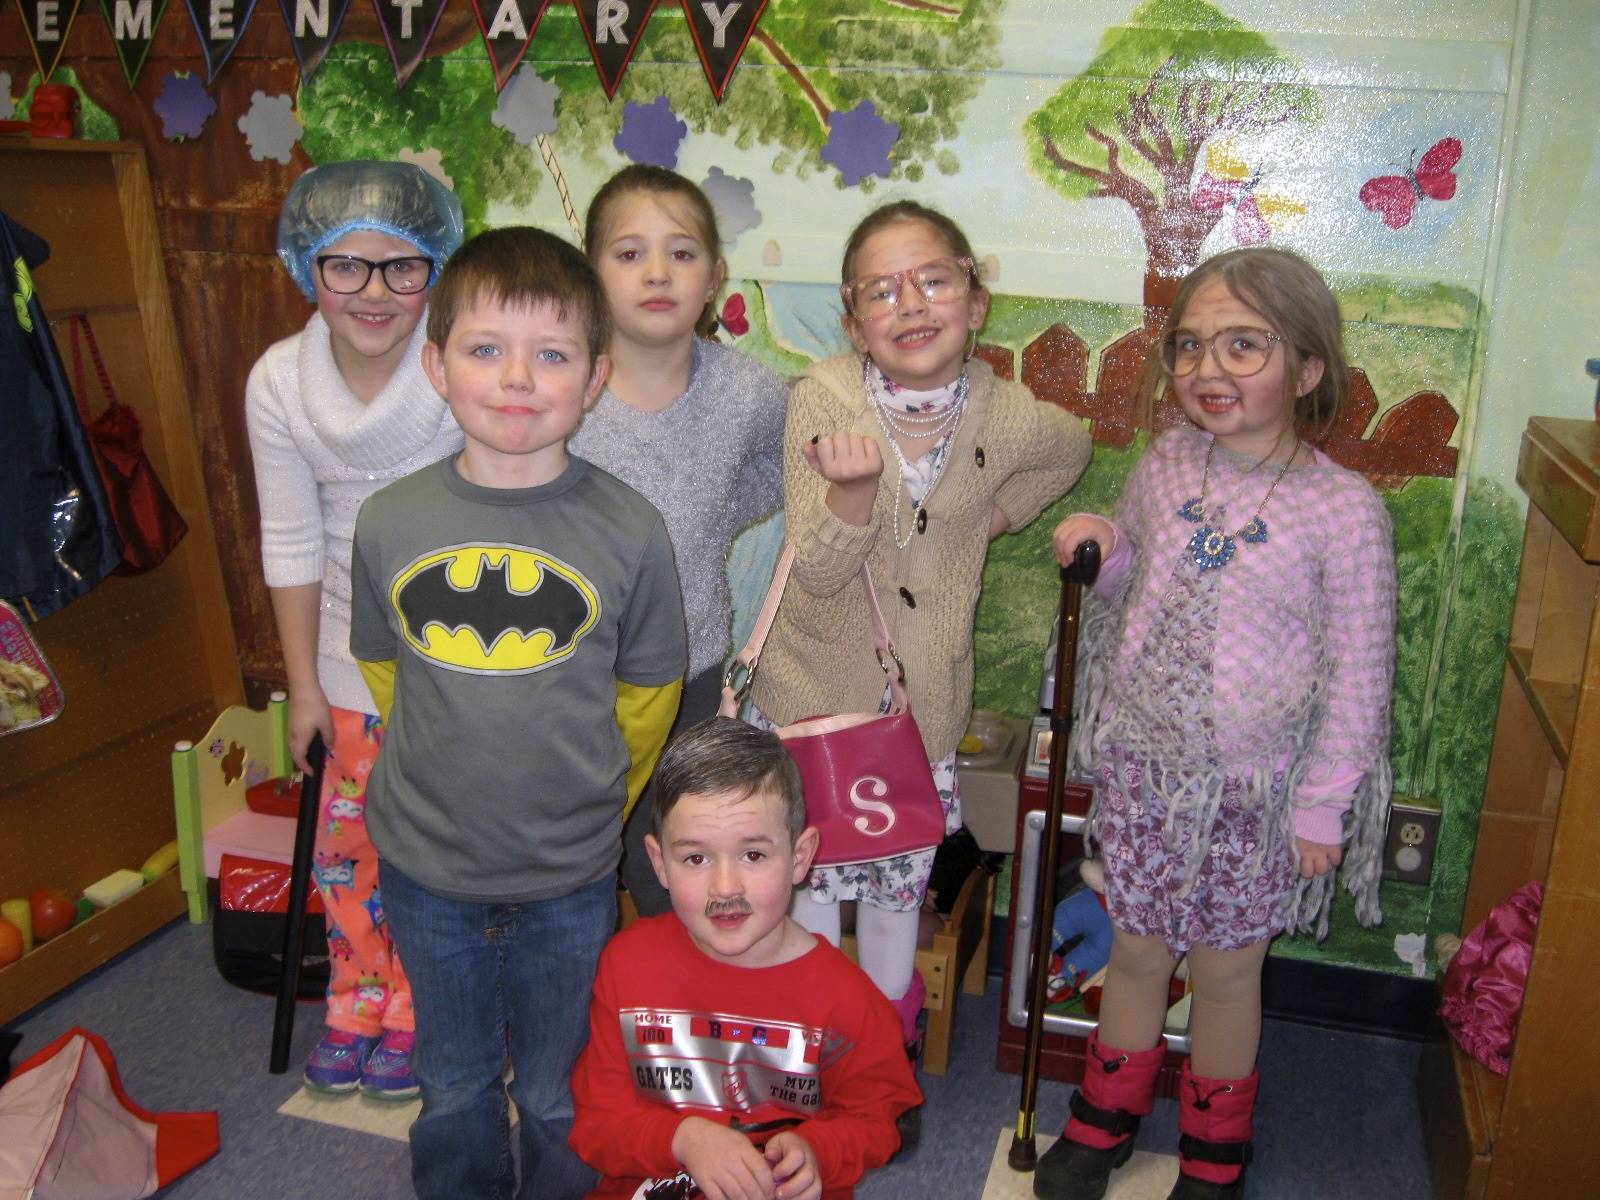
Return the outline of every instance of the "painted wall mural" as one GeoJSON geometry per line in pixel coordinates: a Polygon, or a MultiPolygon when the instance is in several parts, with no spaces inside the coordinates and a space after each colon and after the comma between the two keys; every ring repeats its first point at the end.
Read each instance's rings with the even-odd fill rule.
{"type": "MultiPolygon", "coordinates": [[[[781,0],[751,5],[714,56],[715,29],[670,0],[636,5],[602,62],[595,4],[445,1],[430,9],[424,48],[402,62],[393,30],[356,4],[336,37],[279,31],[265,54],[239,39],[221,77],[196,47],[188,63],[171,55],[139,88],[166,139],[245,139],[254,161],[310,163],[369,156],[417,161],[458,190],[472,229],[527,220],[579,237],[584,206],[601,182],[627,160],[668,165],[701,182],[717,206],[733,276],[720,307],[720,337],[788,373],[847,347],[839,326],[838,257],[850,226],[882,200],[908,195],[947,210],[972,236],[995,298],[979,352],[992,366],[1089,423],[1097,453],[1079,488],[1031,528],[994,544],[979,610],[977,703],[1023,717],[1031,712],[1057,586],[1046,548],[1053,520],[1076,508],[1107,511],[1154,428],[1178,417],[1166,404],[1144,415],[1137,402],[1149,349],[1177,282],[1198,260],[1233,245],[1278,244],[1302,251],[1326,273],[1341,303],[1352,365],[1350,405],[1322,444],[1382,490],[1394,520],[1401,592],[1393,761],[1398,792],[1444,813],[1432,885],[1386,884],[1386,927],[1368,933],[1343,920],[1327,945],[1283,941],[1276,951],[1409,973],[1430,971],[1430,937],[1458,925],[1492,730],[1520,538],[1522,500],[1511,479],[1517,435],[1554,391],[1494,381],[1497,321],[1538,322],[1504,297],[1600,311],[1600,299],[1548,296],[1506,266],[1504,244],[1531,245],[1545,263],[1596,246],[1579,209],[1600,202],[1600,143],[1582,104],[1547,110],[1531,134],[1520,106],[1595,87],[1580,50],[1600,38],[1600,15],[1545,15],[1513,0],[1356,0],[1331,12],[1275,0],[781,0]],[[1513,164],[1563,184],[1566,207],[1519,197],[1505,183],[1513,164]],[[277,85],[228,99],[229,74],[254,70],[251,54],[270,59],[277,85]]],[[[747,533],[730,564],[743,622],[758,601],[782,530],[778,519],[747,533]]],[[[27,50],[7,58],[24,115],[39,75],[28,76],[27,50]]],[[[77,82],[68,44],[53,80],[77,82]]],[[[86,6],[74,28],[103,19],[86,6]]],[[[105,114],[84,87],[85,113],[105,114]]]]}

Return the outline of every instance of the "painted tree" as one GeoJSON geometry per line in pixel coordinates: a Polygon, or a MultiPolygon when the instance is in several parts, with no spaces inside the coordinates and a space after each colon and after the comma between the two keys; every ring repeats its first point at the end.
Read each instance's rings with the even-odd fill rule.
{"type": "Polygon", "coordinates": [[[1202,0],[1145,0],[1122,25],[1108,31],[1093,62],[1026,120],[1030,167],[1067,200],[1110,198],[1128,203],[1138,221],[1147,252],[1146,304],[1163,305],[1174,285],[1198,259],[1200,246],[1222,213],[1194,206],[1192,192],[1199,156],[1209,142],[1248,137],[1294,123],[1310,123],[1321,118],[1317,93],[1296,81],[1299,71],[1260,35],[1245,28],[1202,0]]]}

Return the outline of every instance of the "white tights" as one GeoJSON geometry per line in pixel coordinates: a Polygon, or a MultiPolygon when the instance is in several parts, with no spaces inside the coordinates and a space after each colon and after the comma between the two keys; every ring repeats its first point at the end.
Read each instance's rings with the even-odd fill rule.
{"type": "MultiPolygon", "coordinates": [[[[919,910],[899,912],[885,910],[862,901],[856,903],[856,934],[859,965],[888,999],[897,1001],[909,990],[914,969],[920,918],[919,910]]],[[[838,946],[841,938],[840,908],[837,902],[821,903],[813,899],[809,889],[803,886],[795,890],[790,913],[804,928],[838,946]]]]}

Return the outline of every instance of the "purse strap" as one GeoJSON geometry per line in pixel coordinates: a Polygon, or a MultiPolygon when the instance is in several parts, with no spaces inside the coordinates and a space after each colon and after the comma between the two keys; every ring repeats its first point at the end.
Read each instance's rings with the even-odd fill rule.
{"type": "MultiPolygon", "coordinates": [[[[762,652],[790,576],[796,553],[794,543],[786,542],[761,609],[746,643],[724,673],[722,701],[718,715],[733,716],[751,690],[762,652]],[[738,673],[742,669],[745,675],[740,680],[738,673]]],[[[866,595],[872,622],[872,637],[879,664],[886,674],[891,698],[890,712],[897,715],[910,709],[905,683],[905,669],[889,634],[876,594],[870,565],[863,560],[859,573],[866,595]]]]}
{"type": "Polygon", "coordinates": [[[79,341],[80,331],[86,343],[104,395],[108,402],[108,409],[115,408],[119,403],[105,366],[88,318],[86,314],[75,314],[67,318],[73,362],[75,399],[82,419],[87,423],[90,419],[90,413],[87,403],[82,358],[79,341]]]}

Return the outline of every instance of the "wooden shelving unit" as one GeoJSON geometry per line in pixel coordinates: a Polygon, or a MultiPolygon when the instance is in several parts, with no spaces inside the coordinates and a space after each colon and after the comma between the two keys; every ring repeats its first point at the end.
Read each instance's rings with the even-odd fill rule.
{"type": "Polygon", "coordinates": [[[1600,792],[1600,425],[1584,421],[1534,417],[1524,433],[1516,478],[1531,500],[1497,724],[1462,930],[1476,926],[1492,906],[1529,880],[1544,880],[1545,895],[1510,1071],[1504,1078],[1477,1063],[1447,1039],[1430,1044],[1424,1055],[1419,1084],[1436,1200],[1600,1196],[1600,1140],[1593,1129],[1600,1105],[1600,792]]]}

